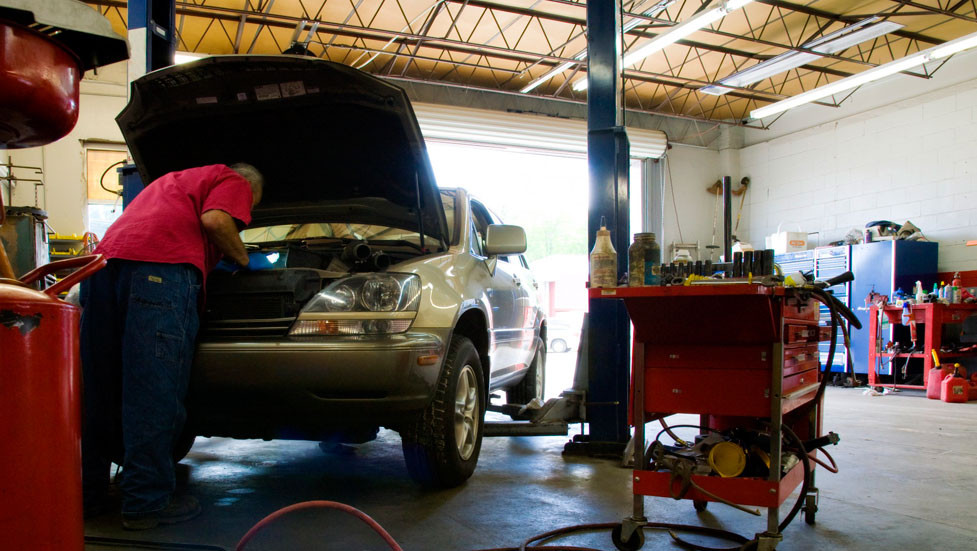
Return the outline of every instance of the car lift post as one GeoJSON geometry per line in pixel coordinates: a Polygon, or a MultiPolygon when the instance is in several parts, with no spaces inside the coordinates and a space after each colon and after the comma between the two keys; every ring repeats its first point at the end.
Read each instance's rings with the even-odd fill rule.
{"type": "MultiPolygon", "coordinates": [[[[172,65],[176,49],[175,0],[128,0],[128,38],[131,50],[129,62],[128,79],[130,83],[146,73],[172,65]]],[[[135,164],[125,164],[117,169],[123,191],[123,210],[141,192],[144,186],[135,164]]]]}
{"type": "MultiPolygon", "coordinates": [[[[590,200],[588,222],[588,251],[593,248],[601,217],[605,217],[618,257],[618,274],[627,272],[627,252],[630,242],[629,219],[629,143],[624,129],[620,90],[621,36],[621,0],[587,3],[588,69],[588,155],[590,200]]],[[[589,435],[584,438],[578,437],[565,448],[568,453],[605,454],[621,454],[630,436],[627,414],[628,394],[630,376],[629,349],[630,341],[628,316],[622,301],[589,300],[588,349],[586,364],[588,387],[585,407],[586,417],[589,424],[589,435]]]]}

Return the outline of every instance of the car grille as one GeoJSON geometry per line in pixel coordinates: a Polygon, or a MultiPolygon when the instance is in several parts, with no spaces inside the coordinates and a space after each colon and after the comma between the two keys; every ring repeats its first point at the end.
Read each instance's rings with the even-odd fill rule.
{"type": "Polygon", "coordinates": [[[208,284],[206,305],[202,321],[201,335],[210,338],[238,338],[285,337],[302,307],[322,286],[321,278],[315,270],[303,269],[285,269],[234,273],[215,272],[211,275],[208,284]]]}
{"type": "Polygon", "coordinates": [[[275,337],[281,337],[286,336],[295,318],[271,318],[269,319],[241,319],[211,320],[204,324],[200,334],[205,336],[219,338],[224,337],[228,338],[275,337]]]}

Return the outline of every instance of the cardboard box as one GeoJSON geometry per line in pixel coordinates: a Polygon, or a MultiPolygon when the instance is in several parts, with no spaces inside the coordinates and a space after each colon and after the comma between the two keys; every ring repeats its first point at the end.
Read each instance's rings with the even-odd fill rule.
{"type": "Polygon", "coordinates": [[[776,254],[803,251],[808,249],[808,233],[799,231],[780,231],[778,226],[778,232],[766,237],[765,242],[766,249],[773,249],[776,254]]]}

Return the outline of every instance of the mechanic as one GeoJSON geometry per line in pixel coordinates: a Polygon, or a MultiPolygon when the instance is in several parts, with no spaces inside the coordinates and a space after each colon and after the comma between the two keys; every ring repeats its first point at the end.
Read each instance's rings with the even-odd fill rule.
{"type": "Polygon", "coordinates": [[[188,386],[206,275],[223,256],[247,270],[271,267],[261,255],[249,257],[238,232],[251,221],[251,211],[262,197],[263,177],[252,165],[210,165],[166,174],[145,187],[107,232],[95,251],[109,259],[106,267],[81,284],[81,347],[84,406],[83,445],[83,480],[86,518],[106,510],[111,461],[121,454],[123,461],[119,484],[122,500],[122,522],[125,529],[140,530],[191,519],[202,511],[198,501],[191,495],[175,496],[174,443],[181,433],[186,416],[183,402],[188,386]]]}

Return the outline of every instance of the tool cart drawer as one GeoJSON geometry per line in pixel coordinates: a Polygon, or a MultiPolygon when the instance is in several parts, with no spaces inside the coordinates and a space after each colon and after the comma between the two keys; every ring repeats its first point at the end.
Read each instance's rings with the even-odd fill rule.
{"type": "Polygon", "coordinates": [[[812,342],[817,343],[820,339],[821,335],[818,324],[804,324],[793,323],[785,325],[784,344],[790,344],[807,343],[812,342]]]}
{"type": "Polygon", "coordinates": [[[770,345],[722,346],[713,346],[671,344],[667,345],[646,345],[645,350],[645,366],[649,368],[683,368],[695,370],[710,369],[719,369],[733,366],[749,369],[769,370],[771,366],[771,361],[772,350],[770,345]]]}
{"type": "Polygon", "coordinates": [[[798,347],[784,348],[784,366],[783,373],[785,378],[789,375],[800,372],[819,368],[819,353],[817,343],[798,347]]]}

